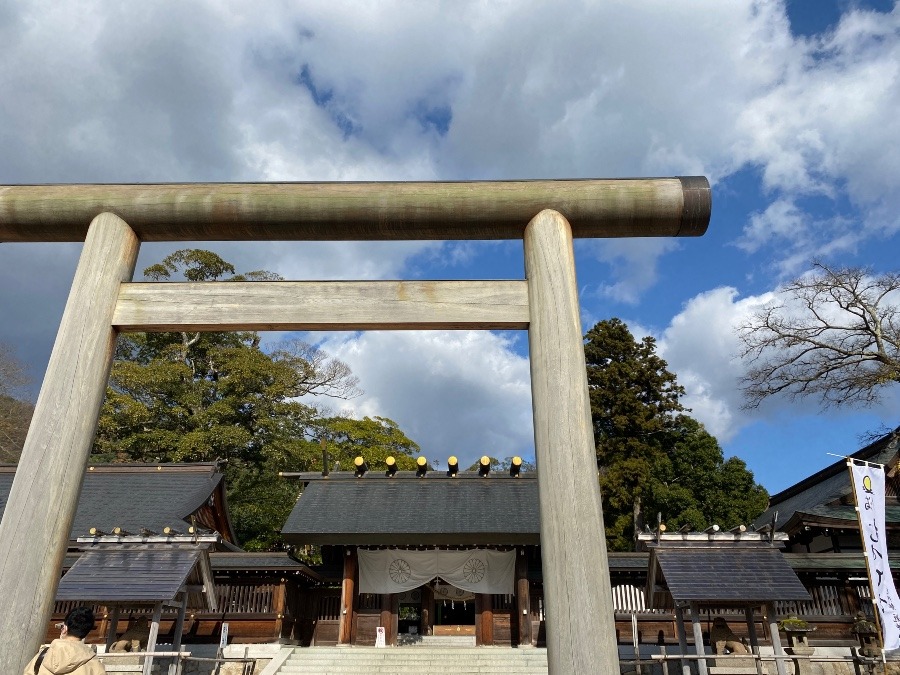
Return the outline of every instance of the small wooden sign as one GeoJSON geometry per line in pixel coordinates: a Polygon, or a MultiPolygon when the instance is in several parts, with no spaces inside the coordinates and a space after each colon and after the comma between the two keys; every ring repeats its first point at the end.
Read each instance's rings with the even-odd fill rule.
{"type": "Polygon", "coordinates": [[[376,629],[376,636],[375,647],[382,648],[386,647],[385,631],[385,627],[379,625],[376,629]]]}

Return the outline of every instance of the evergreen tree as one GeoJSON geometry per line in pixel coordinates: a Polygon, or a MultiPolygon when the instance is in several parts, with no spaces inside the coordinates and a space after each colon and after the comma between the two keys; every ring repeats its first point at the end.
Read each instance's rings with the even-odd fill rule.
{"type": "Polygon", "coordinates": [[[655,341],[651,336],[636,341],[626,325],[618,318],[597,323],[585,336],[587,374],[608,545],[613,550],[628,550],[634,547],[635,532],[643,528],[646,514],[661,513],[670,526],[691,525],[700,529],[714,523],[729,527],[752,520],[766,507],[767,496],[740,459],[732,458],[726,461],[716,440],[695,420],[689,417],[679,400],[684,392],[664,360],[657,355],[655,341]]]}

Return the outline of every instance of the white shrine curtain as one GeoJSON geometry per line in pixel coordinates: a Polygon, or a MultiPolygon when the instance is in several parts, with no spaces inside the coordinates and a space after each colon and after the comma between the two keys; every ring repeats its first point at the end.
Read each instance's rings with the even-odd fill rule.
{"type": "Polygon", "coordinates": [[[438,576],[454,586],[473,593],[496,594],[514,594],[515,551],[502,552],[489,549],[451,550],[434,549],[425,551],[392,549],[382,550],[359,549],[358,553],[359,567],[359,592],[380,594],[399,593],[413,589],[427,583],[438,576]]]}

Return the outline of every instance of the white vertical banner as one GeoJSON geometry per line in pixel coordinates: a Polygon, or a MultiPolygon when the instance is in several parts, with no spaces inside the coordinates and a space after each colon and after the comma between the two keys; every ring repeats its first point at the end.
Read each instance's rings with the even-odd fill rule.
{"type": "Polygon", "coordinates": [[[890,570],[887,547],[887,533],[885,523],[885,476],[884,469],[881,465],[856,464],[850,464],[861,529],[861,533],[868,562],[868,571],[873,594],[873,601],[877,606],[880,618],[884,647],[886,651],[900,648],[900,603],[890,570]]]}

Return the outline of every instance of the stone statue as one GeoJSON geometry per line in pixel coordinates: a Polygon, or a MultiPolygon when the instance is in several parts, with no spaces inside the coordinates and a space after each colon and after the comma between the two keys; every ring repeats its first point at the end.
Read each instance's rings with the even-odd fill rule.
{"type": "Polygon", "coordinates": [[[714,619],[710,634],[710,642],[716,654],[731,654],[742,655],[749,654],[749,651],[740,639],[730,628],[725,619],[720,616],[714,619]]]}
{"type": "Polygon", "coordinates": [[[133,617],[129,619],[128,627],[121,637],[111,645],[110,652],[138,652],[147,647],[150,629],[148,619],[137,619],[133,617]]]}

